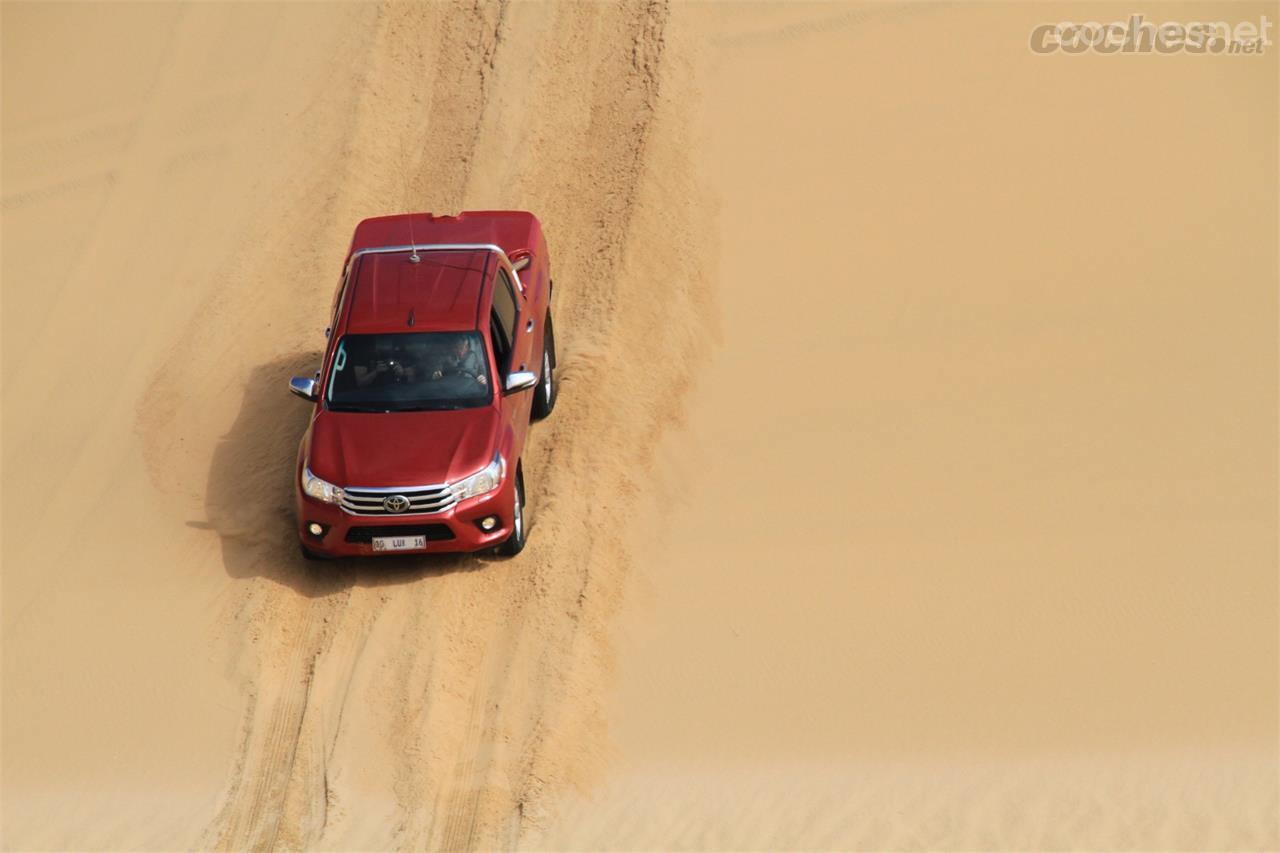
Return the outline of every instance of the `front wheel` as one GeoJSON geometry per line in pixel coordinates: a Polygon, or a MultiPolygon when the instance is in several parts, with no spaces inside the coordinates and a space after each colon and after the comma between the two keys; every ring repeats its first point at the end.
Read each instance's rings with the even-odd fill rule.
{"type": "Polygon", "coordinates": [[[539,382],[535,391],[532,414],[535,419],[541,419],[550,415],[556,402],[557,390],[554,373],[556,363],[554,333],[551,321],[551,316],[549,312],[546,316],[543,354],[539,382]]]}
{"type": "Polygon", "coordinates": [[[321,561],[326,560],[326,557],[310,549],[299,541],[300,554],[305,560],[312,561],[321,561]]]}
{"type": "Polygon", "coordinates": [[[526,543],[526,532],[524,516],[524,508],[525,502],[522,472],[517,467],[512,514],[512,531],[508,538],[496,549],[499,555],[507,557],[514,556],[522,551],[526,543]]]}

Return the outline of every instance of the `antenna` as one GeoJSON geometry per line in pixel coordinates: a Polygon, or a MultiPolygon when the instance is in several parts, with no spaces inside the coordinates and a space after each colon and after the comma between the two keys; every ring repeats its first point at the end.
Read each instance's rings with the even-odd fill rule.
{"type": "Polygon", "coordinates": [[[411,251],[408,260],[414,264],[420,263],[421,258],[417,251],[412,222],[413,214],[409,199],[409,189],[406,164],[406,156],[403,137],[401,143],[401,160],[402,182],[404,190],[404,204],[409,209],[408,218],[408,224],[410,236],[411,251]]]}

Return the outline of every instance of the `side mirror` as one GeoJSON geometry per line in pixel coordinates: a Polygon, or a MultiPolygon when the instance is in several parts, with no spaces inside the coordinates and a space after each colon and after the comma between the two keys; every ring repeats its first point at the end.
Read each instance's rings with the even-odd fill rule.
{"type": "Polygon", "coordinates": [[[512,268],[515,272],[519,272],[530,266],[532,259],[532,255],[526,254],[512,262],[512,268]]]}
{"type": "Polygon", "coordinates": [[[290,379],[289,388],[292,393],[310,402],[316,402],[316,380],[311,378],[298,377],[294,377],[290,379]]]}
{"type": "Polygon", "coordinates": [[[507,376],[505,383],[505,393],[509,394],[534,388],[538,383],[538,375],[531,372],[513,372],[507,376]]]}

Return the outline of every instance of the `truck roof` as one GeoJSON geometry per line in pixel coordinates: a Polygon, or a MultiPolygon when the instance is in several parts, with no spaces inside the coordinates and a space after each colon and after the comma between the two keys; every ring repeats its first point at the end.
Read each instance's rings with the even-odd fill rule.
{"type": "MultiPolygon", "coordinates": [[[[356,334],[411,331],[453,331],[483,328],[481,310],[485,289],[496,274],[498,264],[493,252],[481,249],[460,249],[448,251],[421,251],[417,263],[409,260],[410,252],[369,252],[358,255],[352,268],[345,331],[356,334]]],[[[440,244],[494,244],[509,255],[541,245],[540,224],[531,213],[520,211],[475,211],[440,217],[427,213],[400,214],[363,220],[357,227],[348,255],[348,263],[357,252],[385,247],[440,244]]]]}
{"type": "Polygon", "coordinates": [[[402,214],[365,219],[356,227],[348,258],[358,250],[385,246],[438,243],[489,243],[498,245],[509,255],[523,249],[536,249],[540,235],[540,226],[533,214],[523,211],[469,211],[453,215],[438,216],[428,213],[402,214]]]}
{"type": "Polygon", "coordinates": [[[418,263],[410,262],[408,252],[365,254],[358,259],[349,287],[352,291],[346,320],[346,332],[355,334],[391,332],[472,330],[479,327],[481,299],[487,278],[491,278],[497,266],[493,253],[480,250],[462,250],[446,252],[421,252],[418,263]]]}

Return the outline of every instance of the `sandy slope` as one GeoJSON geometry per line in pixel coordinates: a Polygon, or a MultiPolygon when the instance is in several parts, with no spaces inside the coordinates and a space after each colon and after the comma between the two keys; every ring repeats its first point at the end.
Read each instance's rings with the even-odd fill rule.
{"type": "Polygon", "coordinates": [[[9,848],[978,847],[1276,846],[1275,307],[1275,238],[1275,56],[1250,64],[1130,64],[1119,84],[1102,64],[1034,62],[1021,46],[1030,15],[1005,6],[749,5],[709,10],[653,4],[3,6],[3,528],[3,844],[9,848]],[[378,212],[493,207],[536,209],[553,242],[563,395],[554,417],[534,429],[528,469],[536,530],[522,557],[304,565],[290,540],[290,466],[306,413],[283,384],[316,364],[328,301],[353,222],[378,212]],[[768,506],[820,498],[811,515],[774,515],[768,506]],[[1061,110],[1099,113],[1095,124],[1065,124],[1061,110]],[[1099,174],[1115,195],[1087,191],[1099,174]]]}
{"type": "MultiPolygon", "coordinates": [[[[620,756],[605,782],[567,810],[538,844],[581,849],[1274,849],[1280,845],[1277,656],[1277,55],[1226,64],[1185,57],[1034,57],[1025,38],[1038,21],[1120,19],[1131,9],[1117,4],[881,4],[700,7],[676,21],[701,31],[711,71],[704,93],[706,167],[719,200],[722,341],[690,397],[687,428],[664,441],[659,479],[634,541],[638,583],[620,622],[619,688],[609,714],[620,756]]],[[[1148,14],[1254,21],[1271,6],[1170,4],[1148,14]]]]}

